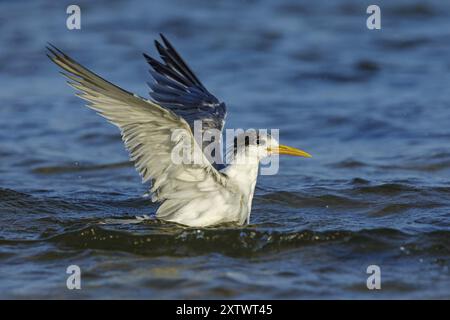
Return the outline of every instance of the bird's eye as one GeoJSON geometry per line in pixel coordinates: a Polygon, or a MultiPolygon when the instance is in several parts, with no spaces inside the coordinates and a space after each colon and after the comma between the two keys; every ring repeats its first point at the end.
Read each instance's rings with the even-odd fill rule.
{"type": "Polygon", "coordinates": [[[259,135],[258,137],[257,135],[256,144],[259,146],[263,146],[265,145],[265,141],[264,139],[260,139],[259,135]]]}

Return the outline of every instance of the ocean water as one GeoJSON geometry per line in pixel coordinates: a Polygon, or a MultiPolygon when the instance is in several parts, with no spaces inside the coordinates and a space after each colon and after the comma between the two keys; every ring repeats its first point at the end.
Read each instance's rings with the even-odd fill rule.
{"type": "Polygon", "coordinates": [[[66,29],[66,1],[0,2],[0,273],[0,298],[131,298],[156,299],[172,298],[341,299],[348,298],[369,299],[450,298],[450,1],[380,1],[382,30],[366,29],[366,8],[372,2],[355,0],[335,1],[254,0],[240,1],[77,1],[81,9],[81,30],[66,29]],[[158,207],[142,195],[148,190],[128,160],[117,129],[83,106],[45,55],[46,42],[53,43],[102,76],[128,90],[147,97],[148,68],[141,53],[157,54],[152,42],[162,31],[174,44],[205,85],[228,106],[227,128],[279,128],[281,142],[313,153],[313,159],[282,158],[278,175],[259,177],[250,225],[241,227],[187,228],[152,220],[136,223],[135,216],[152,215],[158,207]],[[67,266],[78,265],[81,269],[81,290],[67,290],[67,266]],[[381,290],[367,290],[368,265],[381,267],[381,290]]]}

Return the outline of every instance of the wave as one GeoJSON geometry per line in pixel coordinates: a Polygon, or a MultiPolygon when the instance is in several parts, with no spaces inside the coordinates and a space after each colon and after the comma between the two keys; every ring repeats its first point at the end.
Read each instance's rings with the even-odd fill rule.
{"type": "Polygon", "coordinates": [[[93,171],[109,169],[113,169],[127,167],[131,167],[134,165],[128,161],[113,163],[108,164],[90,165],[81,165],[77,163],[72,164],[63,166],[47,166],[35,168],[31,171],[34,173],[41,174],[59,174],[76,172],[89,171],[93,171]]]}
{"type": "Polygon", "coordinates": [[[318,194],[317,190],[310,193],[308,192],[297,192],[279,191],[267,193],[263,196],[256,196],[256,199],[266,202],[273,202],[295,208],[316,207],[314,206],[324,207],[324,205],[333,206],[337,206],[341,208],[356,208],[368,204],[368,203],[347,197],[343,195],[338,195],[335,191],[327,190],[320,190],[318,194]]]}
{"type": "Polygon", "coordinates": [[[24,214],[35,214],[39,215],[46,214],[51,214],[55,216],[65,213],[71,212],[75,215],[88,212],[115,212],[126,211],[133,212],[141,210],[152,210],[155,205],[149,198],[138,196],[130,198],[131,197],[112,192],[91,194],[87,197],[85,193],[80,194],[70,197],[45,196],[33,195],[9,189],[0,188],[0,213],[11,214],[19,213],[24,214]]]}
{"type": "Polygon", "coordinates": [[[349,223],[313,230],[301,223],[285,222],[286,215],[277,215],[271,222],[241,227],[227,225],[216,228],[188,228],[154,219],[137,224],[98,224],[109,218],[129,219],[131,215],[148,214],[156,209],[149,199],[110,195],[80,195],[81,198],[63,198],[33,195],[8,189],[0,189],[0,213],[9,221],[25,220],[24,230],[29,228],[37,231],[34,240],[17,240],[23,238],[21,234],[12,230],[3,234],[0,244],[33,243],[46,243],[78,250],[115,250],[151,256],[184,256],[216,253],[239,257],[257,256],[288,250],[295,250],[307,246],[327,244],[349,246],[355,250],[397,249],[403,246],[410,252],[426,253],[431,250],[448,255],[450,251],[450,229],[438,219],[446,217],[442,209],[434,215],[418,214],[416,208],[425,212],[444,205],[442,201],[449,199],[450,187],[442,186],[418,186],[397,182],[372,185],[370,181],[356,178],[345,183],[340,182],[339,187],[308,188],[300,192],[259,189],[255,201],[255,211],[260,217],[266,210],[280,212],[278,205],[287,208],[287,214],[298,212],[297,208],[323,215],[325,220],[336,219],[338,214],[343,214],[344,219],[349,219],[349,212],[357,212],[358,223],[349,223]],[[418,233],[411,233],[404,221],[410,221],[420,225],[420,219],[434,219],[432,232],[419,233],[420,228],[413,228],[418,233]],[[398,218],[383,223],[379,219],[398,214],[398,218]],[[412,215],[405,220],[403,214],[408,211],[412,215]],[[274,209],[269,204],[273,204],[278,207],[274,209]]]}
{"type": "Polygon", "coordinates": [[[148,229],[142,234],[110,229],[109,227],[94,225],[77,230],[63,232],[45,239],[37,240],[0,240],[0,244],[34,243],[39,242],[51,243],[58,246],[72,249],[118,251],[127,252],[147,256],[193,256],[216,253],[234,257],[261,256],[288,250],[299,249],[308,246],[326,244],[341,245],[347,248],[352,246],[355,251],[367,250],[373,252],[380,250],[392,249],[405,252],[409,254],[437,253],[450,256],[450,231],[434,231],[423,234],[415,235],[388,228],[366,229],[358,231],[331,231],[317,232],[309,230],[290,232],[283,232],[272,230],[258,230],[251,227],[242,228],[234,227],[210,228],[201,229],[187,228],[156,221],[148,224],[148,229]]]}
{"type": "Polygon", "coordinates": [[[366,162],[349,158],[336,162],[329,163],[328,166],[338,169],[348,169],[371,168],[394,171],[398,172],[400,170],[406,171],[429,172],[434,172],[446,170],[450,168],[450,152],[444,152],[437,150],[439,151],[430,152],[424,155],[410,155],[403,157],[400,159],[395,159],[387,164],[379,164],[372,162],[366,162]]]}

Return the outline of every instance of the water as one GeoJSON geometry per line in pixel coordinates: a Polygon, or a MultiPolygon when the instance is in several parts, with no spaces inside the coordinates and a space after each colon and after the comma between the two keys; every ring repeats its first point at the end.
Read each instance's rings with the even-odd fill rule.
{"type": "Polygon", "coordinates": [[[418,298],[450,298],[450,123],[450,44],[450,3],[439,1],[378,1],[382,11],[382,31],[369,31],[365,24],[368,1],[255,1],[223,2],[170,0],[165,2],[129,1],[78,2],[82,11],[82,30],[70,31],[65,28],[65,5],[45,1],[0,3],[0,208],[0,298],[418,298]],[[123,224],[115,223],[154,213],[157,207],[142,196],[147,190],[128,161],[117,130],[84,106],[45,56],[44,46],[49,40],[106,78],[131,91],[147,97],[146,81],[150,79],[141,52],[155,53],[151,43],[161,31],[169,37],[209,89],[228,104],[228,128],[279,128],[282,143],[302,148],[314,155],[313,159],[282,158],[279,175],[259,178],[254,201],[251,225],[201,229],[184,228],[156,221],[123,224]],[[74,263],[82,269],[82,290],[66,290],[66,268],[74,263]],[[382,275],[382,290],[369,291],[366,287],[366,267],[378,264],[382,275]]]}

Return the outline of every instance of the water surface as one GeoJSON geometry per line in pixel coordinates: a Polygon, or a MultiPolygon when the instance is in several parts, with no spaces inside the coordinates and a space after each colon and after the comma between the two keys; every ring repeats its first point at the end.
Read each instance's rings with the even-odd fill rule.
{"type": "Polygon", "coordinates": [[[167,1],[120,1],[78,2],[82,10],[82,30],[70,31],[65,28],[66,4],[43,1],[0,3],[0,245],[0,297],[5,298],[359,298],[450,298],[450,97],[448,88],[450,81],[450,4],[440,1],[378,1],[382,9],[382,30],[370,31],[365,26],[367,1],[348,0],[331,3],[327,1],[167,1]],[[228,128],[279,128],[282,143],[302,148],[314,155],[313,160],[282,158],[278,175],[260,177],[256,190],[251,225],[201,229],[185,228],[163,222],[113,223],[155,213],[157,206],[142,196],[148,190],[128,161],[118,130],[82,105],[45,55],[45,42],[50,41],[106,78],[126,89],[147,97],[146,83],[150,78],[141,52],[156,54],[152,42],[161,31],[169,37],[212,93],[228,103],[228,128]],[[375,264],[382,268],[382,290],[372,292],[366,288],[366,267],[375,264]],[[73,263],[82,269],[82,290],[66,290],[66,270],[73,263]]]}

